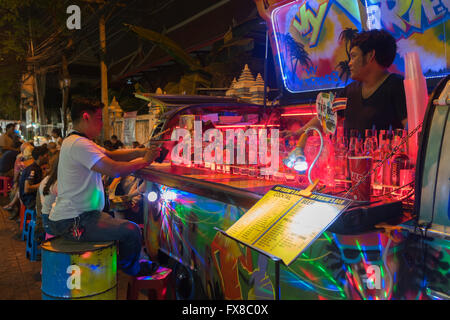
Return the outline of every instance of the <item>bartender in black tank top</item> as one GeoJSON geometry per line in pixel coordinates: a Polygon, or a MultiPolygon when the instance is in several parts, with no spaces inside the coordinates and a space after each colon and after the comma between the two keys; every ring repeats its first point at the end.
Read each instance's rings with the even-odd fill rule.
{"type": "MultiPolygon", "coordinates": [[[[406,127],[407,118],[406,100],[403,79],[400,75],[388,73],[388,69],[395,59],[397,48],[395,38],[384,30],[372,30],[358,33],[351,43],[350,60],[349,65],[351,77],[354,81],[350,84],[338,95],[348,99],[346,109],[338,112],[338,116],[344,116],[344,128],[347,133],[354,129],[358,130],[363,138],[365,129],[371,129],[373,125],[379,130],[388,130],[391,124],[393,129],[406,127]]],[[[318,119],[315,117],[295,133],[283,132],[283,136],[300,135],[310,126],[321,127],[318,119]]]]}

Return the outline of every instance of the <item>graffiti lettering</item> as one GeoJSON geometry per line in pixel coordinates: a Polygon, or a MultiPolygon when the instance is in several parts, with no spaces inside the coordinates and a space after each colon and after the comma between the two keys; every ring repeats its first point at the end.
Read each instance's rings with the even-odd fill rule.
{"type": "Polygon", "coordinates": [[[305,68],[304,71],[306,71],[307,75],[310,76],[316,73],[317,71],[318,66],[313,66],[309,68],[305,68]]]}
{"type": "Polygon", "coordinates": [[[349,18],[349,19],[355,23],[355,25],[361,25],[361,20],[359,8],[358,3],[357,1],[347,0],[336,0],[336,5],[340,7],[346,14],[349,18]]]}
{"type": "Polygon", "coordinates": [[[422,0],[424,11],[426,16],[429,23],[432,23],[441,18],[448,12],[450,8],[450,4],[448,0],[422,0]]]}
{"type": "Polygon", "coordinates": [[[382,19],[384,25],[387,30],[394,32],[394,25],[401,29],[402,31],[406,32],[408,26],[406,22],[401,17],[406,14],[409,8],[410,3],[407,3],[411,1],[393,1],[393,5],[390,9],[387,1],[381,1],[381,5],[382,19]]]}
{"type": "Polygon", "coordinates": [[[306,78],[301,80],[301,86],[311,87],[311,86],[335,84],[340,81],[337,71],[334,71],[330,74],[326,75],[322,77],[314,77],[306,78]]]}
{"type": "MultiPolygon", "coordinates": [[[[374,1],[372,5],[366,8],[369,20],[369,28],[380,28],[382,23],[383,27],[394,34],[399,30],[405,35],[409,35],[412,26],[417,30],[424,31],[425,27],[436,23],[440,20],[444,19],[450,10],[450,0],[400,0],[393,1],[381,0],[377,2],[374,1]],[[371,21],[370,18],[376,10],[376,6],[381,14],[381,21],[371,21]],[[422,20],[422,10],[427,20],[426,26],[422,20]]],[[[321,34],[328,7],[334,4],[340,7],[345,13],[355,24],[358,28],[361,22],[361,18],[358,7],[351,1],[339,0],[327,1],[320,4],[316,13],[306,2],[300,6],[297,14],[292,21],[293,27],[305,37],[309,37],[309,48],[316,47],[321,34]]]]}
{"type": "Polygon", "coordinates": [[[449,11],[450,3],[448,0],[419,0],[389,1],[383,0],[379,2],[381,14],[381,20],[384,27],[390,32],[395,33],[395,28],[397,28],[406,35],[410,32],[411,26],[423,32],[426,26],[422,20],[422,8],[427,20],[427,24],[430,25],[435,23],[444,18],[449,11]]]}
{"type": "Polygon", "coordinates": [[[306,1],[302,6],[300,6],[298,14],[294,17],[293,26],[305,37],[311,34],[309,43],[310,47],[315,47],[317,44],[322,26],[326,15],[324,14],[327,12],[328,2],[320,4],[317,14],[313,9],[307,7],[306,1]]]}

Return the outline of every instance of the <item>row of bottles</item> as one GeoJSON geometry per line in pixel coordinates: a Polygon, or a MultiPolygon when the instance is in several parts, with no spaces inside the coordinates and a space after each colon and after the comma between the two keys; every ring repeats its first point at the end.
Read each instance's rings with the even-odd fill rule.
{"type": "MultiPolygon", "coordinates": [[[[378,131],[374,128],[365,131],[363,140],[357,130],[351,130],[348,139],[344,132],[343,127],[338,127],[332,141],[324,135],[324,146],[321,157],[312,170],[311,175],[312,179],[319,177],[322,183],[329,187],[334,187],[336,182],[340,184],[344,183],[348,188],[348,183],[351,179],[348,157],[357,157],[362,156],[372,158],[372,173],[371,177],[372,195],[378,195],[391,192],[397,186],[402,186],[412,181],[413,172],[406,148],[407,143],[402,144],[395,154],[385,161],[383,165],[378,167],[379,163],[385,159],[406,135],[406,131],[401,129],[391,130],[382,130],[378,131]]],[[[250,147],[249,142],[246,138],[245,155],[245,164],[237,164],[237,155],[236,142],[233,150],[234,164],[224,164],[204,162],[198,165],[194,163],[194,155],[191,154],[191,165],[177,164],[194,168],[203,168],[209,170],[213,173],[246,176],[261,179],[276,181],[306,181],[306,173],[302,176],[294,170],[286,167],[282,161],[296,146],[288,141],[281,140],[279,146],[279,158],[278,169],[267,175],[263,175],[264,170],[271,167],[271,162],[261,162],[261,158],[258,153],[256,164],[250,164],[249,158],[255,159],[250,154],[250,147]]],[[[304,152],[308,164],[312,163],[319,150],[320,144],[319,136],[314,133],[309,137],[304,152]]],[[[228,150],[224,149],[223,160],[227,159],[231,156],[228,150]]],[[[203,149],[206,150],[208,143],[204,142],[203,149]]],[[[270,147],[267,156],[270,160],[270,147]]],[[[269,145],[270,135],[267,140],[269,145]]]]}
{"type": "Polygon", "coordinates": [[[338,127],[334,143],[335,145],[335,178],[342,180],[350,180],[348,157],[368,156],[372,158],[372,170],[375,169],[371,176],[371,182],[374,194],[377,195],[392,191],[393,186],[402,186],[405,182],[409,184],[408,176],[410,180],[412,166],[406,149],[407,143],[402,144],[395,154],[385,161],[383,165],[379,167],[377,166],[391,153],[395,147],[399,145],[406,134],[406,130],[401,129],[391,130],[381,130],[377,136],[376,128],[365,130],[365,137],[364,142],[357,130],[351,130],[349,139],[344,135],[344,131],[342,127],[338,127]]]}

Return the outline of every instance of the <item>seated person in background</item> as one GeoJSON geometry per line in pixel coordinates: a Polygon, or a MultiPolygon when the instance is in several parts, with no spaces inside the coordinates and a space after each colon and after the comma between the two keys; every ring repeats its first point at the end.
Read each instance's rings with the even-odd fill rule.
{"type": "Polygon", "coordinates": [[[19,180],[19,195],[22,202],[27,209],[35,209],[37,192],[39,185],[43,178],[41,166],[48,163],[48,149],[42,146],[38,146],[32,150],[32,155],[34,162],[24,169],[19,180]]]}
{"type": "Polygon", "coordinates": [[[47,134],[45,134],[44,137],[46,141],[47,145],[48,148],[48,143],[51,142],[52,142],[52,138],[51,135],[47,134]]]}
{"type": "Polygon", "coordinates": [[[158,264],[140,260],[142,242],[142,238],[139,226],[127,220],[117,219],[102,211],[105,205],[105,198],[102,180],[102,174],[112,177],[126,176],[149,165],[159,154],[158,148],[142,149],[130,149],[109,151],[91,141],[101,133],[103,124],[102,110],[103,106],[102,102],[85,99],[81,99],[72,101],[71,115],[74,130],[64,140],[60,152],[57,177],[58,183],[58,194],[54,208],[50,213],[48,225],[52,235],[61,236],[72,241],[88,242],[95,241],[118,241],[118,266],[126,273],[133,276],[142,276],[151,274],[157,270],[158,264]]]}
{"type": "Polygon", "coordinates": [[[16,219],[19,215],[19,183],[19,179],[22,171],[34,161],[32,158],[32,151],[34,148],[30,143],[26,142],[20,146],[21,153],[18,154],[15,161],[14,166],[13,187],[11,191],[10,195],[12,199],[7,205],[3,207],[6,210],[11,210],[15,208],[17,209],[10,215],[9,219],[11,220],[16,219]]]}
{"type": "Polygon", "coordinates": [[[57,128],[54,128],[51,133],[53,140],[56,144],[57,149],[60,150],[62,144],[63,138],[62,139],[61,129],[57,128]]]}
{"type": "Polygon", "coordinates": [[[139,193],[145,192],[145,185],[142,184],[142,180],[132,175],[121,178],[116,178],[110,185],[108,192],[110,200],[110,207],[113,212],[114,210],[115,217],[123,218],[139,224],[143,224],[142,197],[139,193]]]}
{"type": "Polygon", "coordinates": [[[124,147],[123,143],[119,140],[118,139],[116,135],[112,135],[111,138],[112,148],[115,150],[122,148],[124,148],[124,147]]]}
{"type": "Polygon", "coordinates": [[[58,159],[59,159],[59,149],[56,148],[56,143],[52,142],[48,144],[49,154],[49,171],[52,166],[54,161],[58,159]]]}
{"type": "Polygon", "coordinates": [[[141,144],[137,141],[134,141],[132,144],[132,148],[134,149],[139,147],[140,145],[141,144]]]}
{"type": "Polygon", "coordinates": [[[60,151],[57,148],[57,144],[54,142],[49,142],[47,146],[47,147],[49,151],[49,155],[50,159],[52,157],[60,151]]]}
{"type": "Polygon", "coordinates": [[[20,175],[24,169],[28,166],[34,161],[32,157],[32,152],[34,148],[35,147],[31,144],[27,142],[26,142],[21,145],[20,150],[22,152],[18,154],[15,161],[14,166],[14,181],[18,184],[20,176],[20,175]]]}
{"type": "Polygon", "coordinates": [[[49,155],[49,159],[48,163],[41,166],[41,169],[43,170],[43,174],[44,178],[48,174],[53,161],[56,155],[59,154],[59,151],[55,142],[48,142],[50,143],[46,144],[48,151],[49,155]]]}
{"type": "Polygon", "coordinates": [[[48,226],[48,218],[56,200],[57,194],[57,182],[58,160],[60,156],[56,155],[51,167],[48,175],[44,177],[40,184],[38,189],[39,193],[40,205],[41,209],[40,210],[42,220],[43,228],[46,233],[51,234],[51,232],[48,226]]]}
{"type": "Polygon", "coordinates": [[[5,152],[8,150],[13,150],[17,151],[18,149],[15,145],[16,134],[15,133],[15,124],[13,123],[9,123],[6,127],[6,129],[4,133],[0,135],[0,156],[5,152]]]}
{"type": "Polygon", "coordinates": [[[13,177],[14,175],[14,165],[16,158],[19,153],[19,151],[11,150],[6,150],[0,158],[0,176],[13,177]]]}
{"type": "Polygon", "coordinates": [[[103,144],[105,149],[109,151],[113,151],[116,149],[114,149],[111,141],[109,140],[105,140],[103,144]]]}

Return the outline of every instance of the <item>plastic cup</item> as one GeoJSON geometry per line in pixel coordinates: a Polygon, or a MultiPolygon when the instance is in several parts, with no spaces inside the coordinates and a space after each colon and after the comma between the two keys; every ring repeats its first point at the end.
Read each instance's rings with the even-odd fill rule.
{"type": "Polygon", "coordinates": [[[419,57],[417,52],[409,52],[405,54],[405,79],[412,79],[410,80],[418,79],[422,76],[423,76],[419,57]]]}
{"type": "MultiPolygon", "coordinates": [[[[372,157],[362,156],[358,156],[356,157],[348,157],[349,165],[352,187],[356,185],[371,169],[372,165],[372,157]]],[[[351,196],[354,200],[363,201],[370,201],[370,189],[371,179],[369,175],[365,180],[358,185],[358,187],[353,190],[351,196]]]]}

